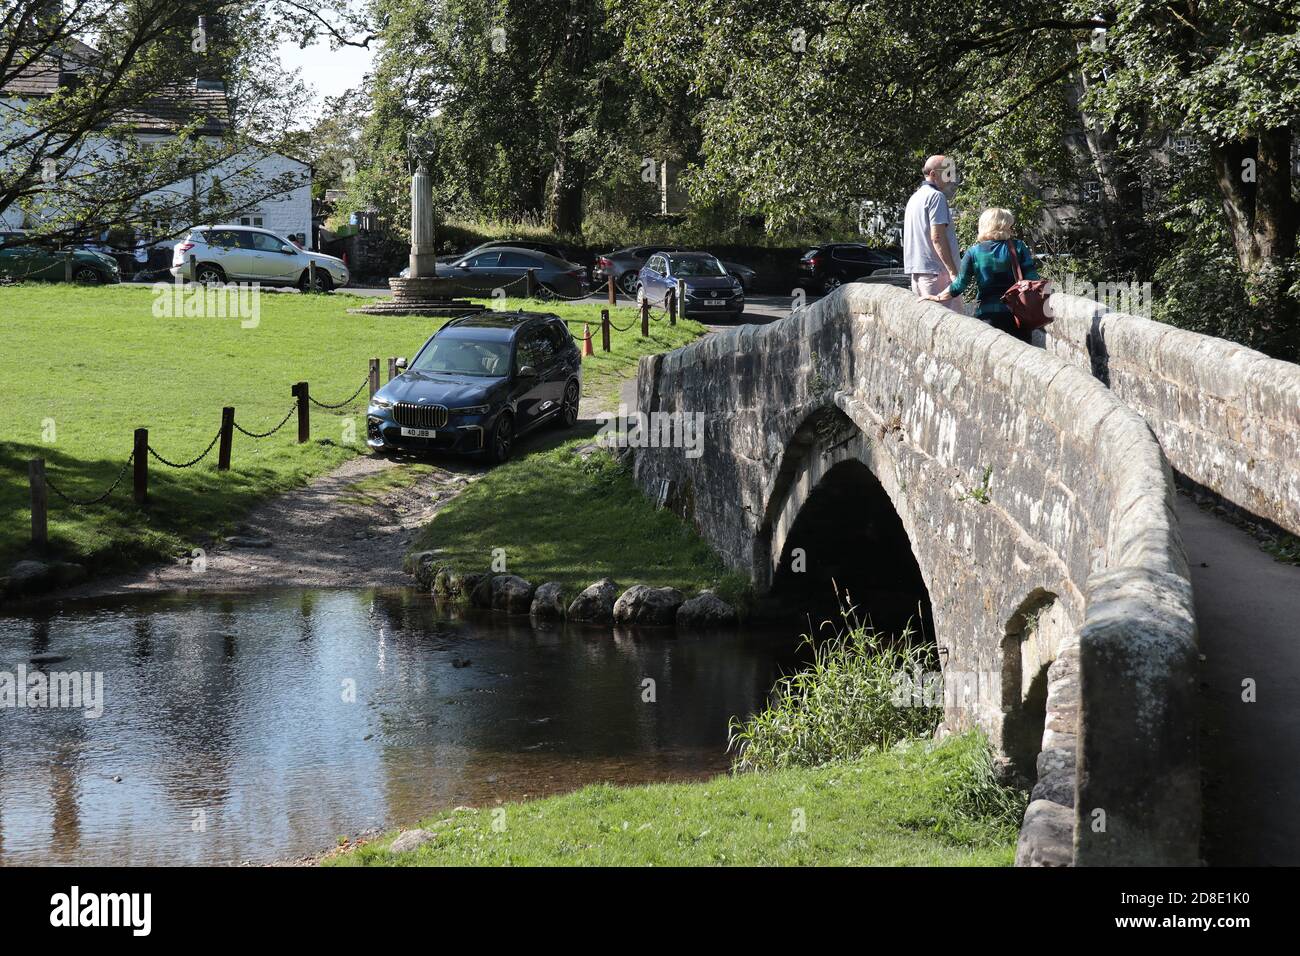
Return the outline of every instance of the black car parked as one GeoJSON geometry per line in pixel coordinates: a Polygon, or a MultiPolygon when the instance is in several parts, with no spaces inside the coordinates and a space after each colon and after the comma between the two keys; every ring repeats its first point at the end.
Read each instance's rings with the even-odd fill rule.
{"type": "Polygon", "coordinates": [[[799,262],[799,272],[801,279],[813,289],[828,293],[843,284],[869,276],[877,270],[901,267],[901,261],[890,253],[874,249],[860,243],[829,243],[807,250],[799,262]]]}
{"type": "Polygon", "coordinates": [[[378,391],[372,400],[367,413],[367,444],[374,449],[483,454],[493,464],[509,458],[516,438],[549,421],[569,428],[576,424],[581,390],[581,360],[578,347],[563,321],[551,313],[487,311],[449,322],[431,337],[400,374],[378,391]]]}

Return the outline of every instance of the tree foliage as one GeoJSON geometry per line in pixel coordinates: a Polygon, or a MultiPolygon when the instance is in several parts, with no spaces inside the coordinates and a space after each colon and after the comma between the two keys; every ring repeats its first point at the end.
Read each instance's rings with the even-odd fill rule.
{"type": "Polygon", "coordinates": [[[299,184],[291,174],[269,177],[253,170],[257,160],[273,151],[291,151],[288,131],[305,110],[305,87],[282,69],[274,53],[278,37],[318,34],[330,10],[346,11],[346,0],[324,0],[316,5],[316,27],[305,26],[300,4],[281,0],[259,3],[239,0],[9,0],[0,11],[0,211],[25,211],[38,240],[53,243],[79,240],[138,222],[156,222],[178,228],[202,221],[217,221],[299,184]],[[225,100],[202,96],[199,79],[221,83],[225,100]],[[149,117],[151,135],[140,135],[142,115],[149,117]],[[159,117],[171,124],[166,135],[157,135],[159,117]]]}

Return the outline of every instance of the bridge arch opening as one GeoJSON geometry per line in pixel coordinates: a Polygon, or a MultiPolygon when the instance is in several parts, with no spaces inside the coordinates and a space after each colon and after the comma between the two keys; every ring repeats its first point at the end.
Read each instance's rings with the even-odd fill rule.
{"type": "Polygon", "coordinates": [[[908,626],[929,640],[934,641],[930,597],[904,525],[881,483],[862,461],[850,458],[831,467],[809,494],[788,532],[773,579],[772,597],[807,621],[821,633],[833,633],[842,627],[841,606],[853,606],[858,620],[886,633],[899,634],[908,626]]]}
{"type": "Polygon", "coordinates": [[[1048,700],[1048,671],[1072,627],[1056,594],[1038,588],[1026,598],[1008,621],[1001,648],[1002,676],[1003,748],[1015,773],[1031,785],[1037,776],[1036,766],[1045,731],[1048,700]]]}

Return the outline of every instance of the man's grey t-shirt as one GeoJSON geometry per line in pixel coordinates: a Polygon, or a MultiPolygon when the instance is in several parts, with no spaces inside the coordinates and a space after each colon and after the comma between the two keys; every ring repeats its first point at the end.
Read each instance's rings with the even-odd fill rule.
{"type": "Polygon", "coordinates": [[[950,206],[942,191],[927,181],[910,198],[906,207],[904,221],[904,252],[903,271],[908,274],[936,274],[947,271],[945,266],[935,250],[930,237],[930,230],[932,225],[949,225],[948,236],[954,264],[959,260],[956,238],[952,226],[950,206]]]}

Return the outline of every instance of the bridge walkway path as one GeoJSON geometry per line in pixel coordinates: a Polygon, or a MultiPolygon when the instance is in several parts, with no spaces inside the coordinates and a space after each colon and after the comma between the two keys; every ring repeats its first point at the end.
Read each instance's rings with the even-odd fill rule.
{"type": "Polygon", "coordinates": [[[1200,746],[1204,804],[1204,857],[1210,865],[1300,865],[1300,568],[1276,560],[1249,534],[1225,520],[1201,510],[1188,496],[1178,493],[1176,508],[1191,569],[1202,661],[1200,681],[1201,723],[1200,746]],[[1243,702],[1243,680],[1255,681],[1256,703],[1243,702]]]}

